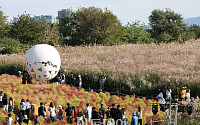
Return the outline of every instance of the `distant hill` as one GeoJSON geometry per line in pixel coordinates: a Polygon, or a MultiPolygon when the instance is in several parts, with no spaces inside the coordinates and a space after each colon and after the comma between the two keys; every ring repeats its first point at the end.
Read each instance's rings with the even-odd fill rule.
{"type": "Polygon", "coordinates": [[[184,19],[183,21],[189,26],[194,24],[199,25],[200,25],[200,15],[199,17],[189,18],[184,19]]]}

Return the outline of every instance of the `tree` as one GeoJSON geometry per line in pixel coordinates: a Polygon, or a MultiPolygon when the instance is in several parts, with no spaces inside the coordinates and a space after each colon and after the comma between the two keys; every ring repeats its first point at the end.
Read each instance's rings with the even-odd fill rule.
{"type": "Polygon", "coordinates": [[[73,13],[72,9],[67,9],[67,10],[62,12],[60,17],[59,18],[58,29],[62,37],[64,37],[66,39],[71,39],[71,34],[74,28],[73,29],[74,25],[73,20],[74,11],[73,13]]]}
{"type": "Polygon", "coordinates": [[[200,38],[200,26],[195,24],[191,25],[189,28],[190,32],[194,32],[195,34],[195,38],[193,35],[193,38],[198,39],[196,38],[200,38]]]}
{"type": "Polygon", "coordinates": [[[151,43],[151,35],[146,29],[145,31],[144,25],[140,25],[140,21],[137,21],[132,24],[128,23],[124,28],[123,33],[124,31],[124,37],[123,35],[122,39],[124,42],[133,43],[151,43]]]}
{"type": "Polygon", "coordinates": [[[150,16],[149,17],[149,21],[152,28],[151,33],[152,33],[152,37],[156,39],[159,42],[166,42],[177,41],[181,41],[181,35],[183,31],[181,30],[187,25],[183,23],[183,18],[181,14],[178,14],[173,11],[169,9],[164,10],[166,11],[161,10],[157,9],[159,10],[153,10],[150,16]]]}
{"type": "Polygon", "coordinates": [[[39,39],[42,39],[38,42],[41,43],[47,44],[54,45],[58,44],[59,38],[60,36],[57,25],[55,24],[47,24],[47,26],[45,28],[44,35],[39,39]]]}
{"type": "MultiPolygon", "coordinates": [[[[0,11],[0,38],[2,38],[7,35],[9,26],[8,27],[7,20],[6,16],[3,15],[3,11],[0,11]]],[[[0,6],[0,8],[1,8],[1,7],[0,6]]]]}
{"type": "Polygon", "coordinates": [[[32,18],[31,18],[29,14],[23,14],[17,17],[13,17],[15,18],[11,21],[10,28],[11,26],[10,30],[9,35],[10,33],[10,37],[17,39],[21,42],[20,43],[26,44],[30,44],[33,45],[39,43],[41,39],[44,35],[45,30],[47,26],[47,24],[44,20],[38,19],[40,20],[36,20],[32,18]]]}
{"type": "Polygon", "coordinates": [[[112,12],[106,9],[103,11],[102,9],[93,7],[86,8],[82,7],[83,8],[79,8],[75,13],[70,10],[67,11],[63,19],[63,16],[59,27],[59,31],[64,34],[63,35],[66,39],[66,44],[73,45],[86,45],[105,44],[103,45],[110,44],[115,44],[119,42],[122,29],[120,22],[115,15],[112,14],[112,12]]]}

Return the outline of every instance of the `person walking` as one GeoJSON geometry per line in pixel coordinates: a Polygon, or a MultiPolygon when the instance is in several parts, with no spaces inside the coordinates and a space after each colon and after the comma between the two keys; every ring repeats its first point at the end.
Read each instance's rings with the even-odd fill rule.
{"type": "Polygon", "coordinates": [[[59,120],[63,119],[63,113],[62,106],[60,104],[58,107],[57,113],[57,117],[59,120]]]}
{"type": "Polygon", "coordinates": [[[105,109],[103,104],[101,104],[101,108],[99,108],[99,117],[101,121],[101,124],[103,125],[104,123],[103,119],[104,121],[105,109]]]}
{"type": "Polygon", "coordinates": [[[93,107],[92,110],[92,115],[91,120],[92,118],[92,124],[94,124],[100,121],[96,120],[99,119],[99,115],[95,107],[93,107]]]}
{"type": "Polygon", "coordinates": [[[13,112],[14,110],[14,101],[12,97],[10,97],[9,102],[10,111],[13,112]]]}
{"type": "Polygon", "coordinates": [[[56,112],[55,108],[53,104],[53,102],[51,102],[49,107],[48,110],[50,113],[50,118],[52,122],[54,122],[56,117],[56,112]]]}
{"type": "Polygon", "coordinates": [[[140,124],[141,125],[142,125],[142,113],[143,113],[140,106],[139,105],[138,110],[136,113],[137,117],[138,117],[138,125],[140,124]]]}
{"type": "Polygon", "coordinates": [[[116,118],[115,121],[117,122],[117,120],[119,125],[121,124],[121,121],[120,120],[122,120],[122,112],[120,108],[120,105],[117,105],[117,109],[116,109],[116,118]],[[121,119],[119,120],[119,119],[121,119]]]}
{"type": "Polygon", "coordinates": [[[87,107],[85,111],[86,123],[86,125],[89,124],[87,123],[91,121],[92,113],[92,109],[89,105],[89,103],[86,104],[87,107]]]}
{"type": "Polygon", "coordinates": [[[138,117],[137,117],[135,112],[132,113],[133,116],[131,121],[131,125],[138,125],[138,117]]]}
{"type": "Polygon", "coordinates": [[[30,114],[31,104],[29,103],[29,99],[27,99],[26,102],[26,114],[29,121],[30,118],[30,114]]]}
{"type": "Polygon", "coordinates": [[[20,111],[23,117],[24,117],[25,114],[26,116],[26,105],[24,99],[22,99],[20,103],[20,111]]]}
{"type": "Polygon", "coordinates": [[[3,105],[3,109],[8,113],[8,105],[9,101],[7,97],[7,94],[5,93],[2,100],[3,105]]]}
{"type": "Polygon", "coordinates": [[[116,123],[116,111],[115,104],[113,102],[112,106],[110,114],[111,112],[111,116],[115,121],[116,123]]]}
{"type": "Polygon", "coordinates": [[[112,118],[111,113],[111,111],[109,105],[106,112],[105,111],[106,117],[107,119],[112,118]]]}
{"type": "Polygon", "coordinates": [[[68,124],[71,124],[72,122],[72,118],[71,120],[72,116],[72,112],[73,112],[71,105],[70,107],[70,103],[67,103],[68,106],[65,110],[68,124]]]}
{"type": "Polygon", "coordinates": [[[46,109],[43,105],[42,101],[40,104],[40,107],[38,109],[38,115],[40,116],[44,116],[42,117],[47,118],[45,117],[46,115],[46,109]]]}

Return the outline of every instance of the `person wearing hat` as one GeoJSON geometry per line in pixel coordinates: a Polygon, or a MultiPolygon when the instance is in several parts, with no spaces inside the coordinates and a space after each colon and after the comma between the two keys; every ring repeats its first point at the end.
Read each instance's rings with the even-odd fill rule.
{"type": "Polygon", "coordinates": [[[65,110],[68,124],[71,124],[72,122],[71,117],[72,119],[72,113],[73,111],[71,105],[70,107],[70,103],[67,103],[67,106],[69,107],[65,108],[65,110]]]}
{"type": "Polygon", "coordinates": [[[86,125],[89,124],[87,123],[91,121],[92,113],[92,109],[89,105],[89,103],[86,104],[87,107],[85,111],[86,123],[86,125]]]}
{"type": "Polygon", "coordinates": [[[60,106],[59,104],[57,113],[57,117],[59,120],[63,119],[63,112],[61,104],[60,106]]]}
{"type": "Polygon", "coordinates": [[[131,125],[138,125],[138,117],[137,117],[135,112],[132,113],[133,116],[131,121],[131,125]]]}
{"type": "Polygon", "coordinates": [[[187,87],[186,86],[184,87],[183,88],[180,94],[181,94],[181,98],[184,99],[185,99],[186,95],[186,89],[187,87]]]}
{"type": "Polygon", "coordinates": [[[82,85],[82,79],[80,74],[78,75],[79,81],[79,89],[81,89],[82,85]]]}

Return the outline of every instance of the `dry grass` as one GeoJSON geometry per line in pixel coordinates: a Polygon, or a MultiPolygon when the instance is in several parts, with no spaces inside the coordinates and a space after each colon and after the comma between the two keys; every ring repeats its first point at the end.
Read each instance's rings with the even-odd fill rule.
{"type": "MultiPolygon", "coordinates": [[[[90,70],[98,72],[105,71],[111,71],[117,73],[123,72],[128,74],[133,73],[137,73],[141,74],[148,73],[156,73],[161,76],[168,80],[172,79],[181,80],[185,82],[200,82],[200,48],[200,39],[198,40],[190,40],[183,44],[175,44],[177,43],[155,45],[153,44],[130,45],[110,46],[98,46],[76,47],[68,47],[58,48],[61,55],[62,61],[62,67],[66,69],[73,68],[77,70],[90,70]]],[[[19,55],[13,54],[11,55],[0,55],[0,62],[4,61],[5,62],[25,62],[25,55],[19,55]]]]}

